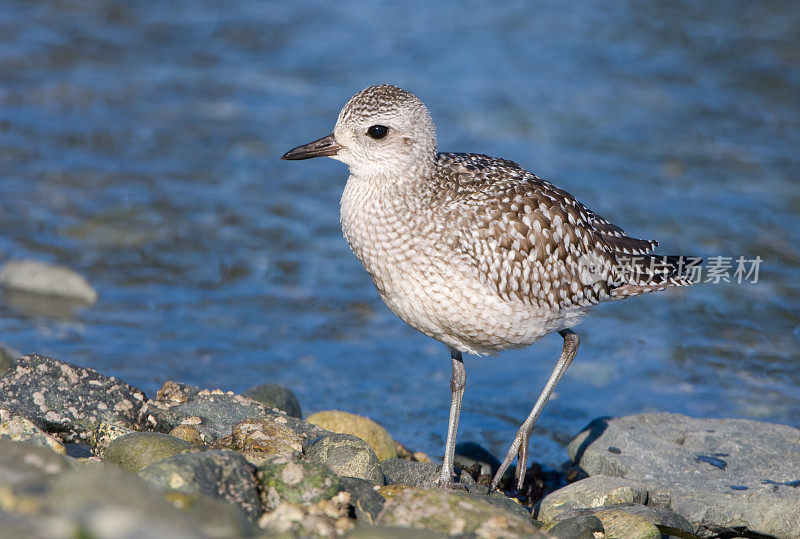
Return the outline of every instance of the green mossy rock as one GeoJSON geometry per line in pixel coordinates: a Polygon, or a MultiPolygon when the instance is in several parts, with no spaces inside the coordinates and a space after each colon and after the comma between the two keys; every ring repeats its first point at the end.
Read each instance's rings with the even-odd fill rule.
{"type": "Polygon", "coordinates": [[[397,457],[397,451],[393,439],[383,427],[374,421],[366,417],[341,411],[321,411],[307,418],[307,422],[335,433],[350,434],[362,439],[369,444],[380,461],[397,457]]]}
{"type": "Polygon", "coordinates": [[[320,463],[305,461],[298,461],[286,456],[277,456],[260,465],[256,475],[263,505],[268,510],[274,510],[282,503],[309,504],[324,500],[330,499],[341,490],[340,478],[328,467],[320,463]]]}
{"type": "Polygon", "coordinates": [[[122,436],[111,441],[104,453],[105,461],[111,463],[119,465],[123,469],[132,473],[137,473],[144,468],[154,463],[182,452],[193,447],[192,444],[171,435],[153,432],[136,432],[122,436]]]}
{"type": "Polygon", "coordinates": [[[451,491],[407,488],[388,499],[377,520],[379,525],[422,529],[450,535],[462,535],[473,534],[478,537],[548,537],[534,526],[531,521],[494,505],[486,501],[474,498],[466,493],[451,491]]]}

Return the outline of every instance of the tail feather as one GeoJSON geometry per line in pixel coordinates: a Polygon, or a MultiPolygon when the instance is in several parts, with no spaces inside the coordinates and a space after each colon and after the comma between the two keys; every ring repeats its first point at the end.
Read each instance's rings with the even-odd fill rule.
{"type": "Polygon", "coordinates": [[[620,299],[655,291],[660,291],[672,286],[689,286],[696,283],[700,275],[697,273],[703,258],[678,255],[659,255],[625,256],[618,255],[615,276],[616,282],[611,291],[611,298],[620,299]]]}

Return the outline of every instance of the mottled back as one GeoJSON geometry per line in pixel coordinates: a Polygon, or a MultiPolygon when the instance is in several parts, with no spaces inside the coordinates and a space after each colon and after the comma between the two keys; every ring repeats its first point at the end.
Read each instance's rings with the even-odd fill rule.
{"type": "Polygon", "coordinates": [[[461,225],[456,248],[475,269],[478,276],[490,290],[509,301],[519,301],[552,310],[559,310],[575,306],[590,306],[605,300],[619,299],[665,288],[670,285],[682,286],[692,283],[676,275],[676,268],[663,265],[661,259],[647,255],[657,246],[657,241],[632,238],[621,229],[587,208],[567,192],[556,187],[510,161],[477,154],[439,153],[436,172],[438,188],[452,195],[444,209],[461,225]],[[638,271],[631,271],[632,263],[638,271]]]}

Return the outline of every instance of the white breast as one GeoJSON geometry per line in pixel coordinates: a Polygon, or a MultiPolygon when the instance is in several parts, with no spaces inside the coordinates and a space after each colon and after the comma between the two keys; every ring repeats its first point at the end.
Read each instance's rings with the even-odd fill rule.
{"type": "Polygon", "coordinates": [[[415,329],[451,347],[466,353],[485,354],[530,344],[546,334],[564,326],[563,317],[553,318],[551,314],[538,312],[529,305],[503,299],[486,288],[470,265],[459,263],[458,255],[447,240],[448,228],[434,208],[410,207],[409,200],[418,200],[418,196],[405,197],[394,185],[351,177],[348,181],[341,200],[341,220],[344,237],[371,276],[380,295],[390,310],[415,329]]]}

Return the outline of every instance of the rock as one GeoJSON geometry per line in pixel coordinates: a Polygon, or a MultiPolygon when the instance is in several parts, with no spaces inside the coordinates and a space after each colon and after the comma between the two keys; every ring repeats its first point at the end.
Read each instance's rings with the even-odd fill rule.
{"type": "Polygon", "coordinates": [[[710,531],[733,528],[782,537],[800,536],[800,488],[796,487],[800,465],[800,430],[789,426],[738,419],[696,419],[677,414],[657,413],[594,420],[569,445],[568,450],[571,458],[591,475],[606,474],[644,482],[648,491],[648,505],[669,509],[683,516],[693,525],[710,531]]]}
{"type": "Polygon", "coordinates": [[[349,477],[342,477],[340,480],[342,489],[351,495],[351,503],[354,509],[355,516],[360,523],[373,525],[385,502],[384,497],[375,490],[374,484],[367,480],[349,477]]]}
{"type": "Polygon", "coordinates": [[[425,453],[421,452],[414,452],[409,449],[398,441],[394,440],[394,444],[395,450],[397,454],[397,458],[419,462],[431,462],[431,460],[425,453]]]}
{"type": "Polygon", "coordinates": [[[66,443],[68,444],[64,444],[66,455],[79,461],[88,460],[103,462],[100,458],[94,455],[90,446],[78,443],[74,444],[66,443]]]}
{"type": "Polygon", "coordinates": [[[478,444],[473,442],[464,442],[456,445],[455,452],[455,462],[463,468],[469,468],[477,464],[480,468],[480,474],[483,475],[493,476],[500,465],[500,461],[487,450],[478,444]]]}
{"type": "Polygon", "coordinates": [[[367,527],[359,527],[346,534],[347,539],[440,539],[449,537],[449,535],[426,530],[405,528],[390,526],[371,526],[367,527]]]}
{"type": "MultiPolygon", "coordinates": [[[[437,488],[442,465],[428,462],[420,462],[404,460],[405,459],[393,458],[381,462],[381,471],[384,475],[384,482],[388,485],[397,484],[425,488],[437,488]]],[[[469,474],[456,469],[457,481],[466,484],[474,484],[475,482],[469,474]]]]}
{"type": "Polygon", "coordinates": [[[166,500],[157,492],[150,489],[144,481],[113,466],[107,466],[100,462],[80,464],[76,460],[57,454],[46,448],[0,440],[0,537],[170,537],[183,538],[208,537],[251,537],[255,532],[241,511],[227,502],[204,499],[193,499],[195,510],[184,503],[183,512],[175,508],[176,503],[166,500]],[[7,513],[14,514],[9,520],[7,513]]]}
{"type": "Polygon", "coordinates": [[[305,449],[305,460],[322,463],[329,467],[338,475],[365,479],[377,484],[383,484],[383,474],[378,460],[374,452],[366,442],[352,435],[344,434],[329,434],[313,441],[305,449]]]}
{"type": "Polygon", "coordinates": [[[299,401],[296,396],[290,389],[275,383],[264,383],[248,389],[243,395],[264,405],[268,408],[274,408],[283,411],[289,416],[297,418],[302,418],[302,413],[299,401]]]}
{"type": "Polygon", "coordinates": [[[185,425],[181,424],[172,429],[169,434],[185,441],[193,445],[199,446],[204,444],[202,436],[197,429],[189,425],[185,425]]]}
{"type": "Polygon", "coordinates": [[[605,532],[610,537],[623,537],[633,539],[661,539],[661,533],[657,527],[646,519],[640,516],[624,511],[613,509],[606,509],[608,510],[599,511],[594,515],[602,522],[605,532]]]}
{"type": "Polygon", "coordinates": [[[77,299],[87,303],[94,303],[97,299],[97,293],[84,278],[72,270],[63,266],[49,264],[31,260],[10,261],[5,264],[0,271],[0,286],[8,289],[37,294],[68,297],[77,299]]]}
{"type": "Polygon", "coordinates": [[[487,502],[497,507],[514,514],[527,521],[532,521],[531,514],[528,509],[522,505],[516,500],[508,497],[499,491],[488,492],[488,487],[481,485],[465,483],[465,491],[470,497],[487,502]]]}
{"type": "Polygon", "coordinates": [[[199,432],[205,443],[210,443],[231,434],[233,426],[242,421],[253,418],[274,417],[276,413],[268,411],[264,405],[248,398],[219,390],[202,390],[198,388],[169,381],[164,384],[157,394],[157,398],[149,403],[147,422],[153,430],[168,432],[182,424],[194,427],[199,432]]]}
{"type": "MultiPolygon", "coordinates": [[[[386,470],[385,478],[387,485],[377,490],[382,496],[388,499],[409,487],[436,489],[441,466],[436,464],[409,462],[397,459],[391,459],[381,463],[382,469],[386,470]]],[[[524,520],[531,520],[531,516],[527,509],[514,500],[497,491],[489,493],[488,487],[476,484],[468,473],[461,471],[457,480],[464,488],[458,492],[466,494],[473,498],[484,501],[517,515],[524,520]]]]}
{"type": "Polygon", "coordinates": [[[11,367],[15,360],[21,356],[21,354],[15,350],[12,349],[4,344],[0,343],[0,377],[2,377],[11,367]]]}
{"type": "Polygon", "coordinates": [[[675,530],[679,530],[688,534],[695,534],[697,530],[683,517],[671,511],[664,509],[659,509],[652,507],[634,503],[624,503],[590,508],[581,508],[568,510],[561,513],[554,519],[556,522],[577,516],[596,515],[600,512],[605,511],[623,511],[635,515],[644,519],[660,528],[665,529],[669,528],[675,530]]]}
{"type": "Polygon", "coordinates": [[[280,504],[274,511],[265,513],[259,520],[259,526],[265,530],[270,538],[276,535],[291,537],[311,537],[340,535],[354,528],[355,520],[348,517],[350,509],[350,495],[346,492],[340,492],[329,500],[322,500],[310,505],[301,505],[286,503],[280,504]]]}
{"type": "Polygon", "coordinates": [[[156,432],[135,432],[115,439],[111,442],[105,451],[105,461],[118,465],[123,469],[132,473],[137,473],[144,468],[149,465],[182,452],[193,447],[190,443],[170,435],[156,432]]]}
{"type": "MultiPolygon", "coordinates": [[[[67,516],[76,528],[70,537],[168,537],[187,538],[211,536],[203,530],[204,523],[192,518],[175,507],[139,478],[117,469],[101,465],[78,469],[58,476],[45,496],[43,512],[48,515],[53,514],[67,516]]],[[[206,531],[214,532],[214,537],[239,537],[239,530],[235,527],[223,534],[218,532],[223,520],[211,525],[206,531]]]]}
{"type": "Polygon", "coordinates": [[[299,461],[283,456],[271,458],[259,467],[256,475],[263,507],[269,511],[274,510],[283,503],[306,505],[330,499],[340,491],[340,479],[332,470],[323,464],[306,461],[299,461]]]}
{"type": "Polygon", "coordinates": [[[89,444],[92,450],[93,454],[99,457],[104,457],[105,451],[112,441],[122,436],[133,433],[137,431],[124,426],[101,421],[89,437],[89,444]]]}
{"type": "Polygon", "coordinates": [[[620,503],[633,503],[644,504],[647,500],[647,491],[642,483],[615,477],[609,477],[598,475],[572,483],[548,495],[540,502],[536,516],[539,520],[548,521],[555,519],[559,514],[569,509],[595,507],[620,503]]]}
{"type": "Polygon", "coordinates": [[[230,436],[218,440],[215,447],[223,447],[239,451],[252,463],[257,466],[263,462],[277,455],[292,457],[302,454],[303,445],[312,440],[331,433],[282,414],[274,414],[269,417],[246,420],[234,425],[230,436]]]}
{"type": "Polygon", "coordinates": [[[88,304],[82,300],[69,297],[38,294],[8,289],[2,289],[2,302],[25,318],[45,318],[68,321],[74,319],[76,310],[86,308],[88,304]]]}
{"type": "Polygon", "coordinates": [[[401,492],[407,489],[412,487],[407,486],[398,484],[392,485],[382,485],[376,487],[376,491],[387,500],[391,498],[401,492]]]}
{"type": "Polygon", "coordinates": [[[398,484],[423,488],[436,488],[438,484],[439,476],[441,472],[441,464],[429,463],[421,463],[396,458],[394,459],[388,459],[380,463],[381,470],[384,475],[384,482],[388,485],[398,484]]]}
{"type": "Polygon", "coordinates": [[[42,497],[51,482],[59,475],[80,466],[76,461],[65,456],[54,452],[49,448],[19,443],[6,440],[0,440],[0,493],[2,493],[2,511],[34,513],[42,509],[42,497]]]}
{"type": "Polygon", "coordinates": [[[164,499],[187,516],[192,523],[200,528],[206,536],[217,538],[229,538],[250,537],[255,535],[255,527],[240,508],[224,500],[216,499],[172,491],[164,493],[164,499]]]}
{"type": "MultiPolygon", "coordinates": [[[[549,535],[558,539],[596,539],[595,533],[605,533],[603,523],[596,516],[590,515],[582,515],[569,518],[557,523],[553,526],[546,530],[549,535]]],[[[610,537],[628,537],[624,535],[620,536],[609,536],[610,537]]]]}
{"type": "MultiPolygon", "coordinates": [[[[0,511],[0,537],[7,538],[43,539],[55,535],[51,533],[49,535],[47,531],[40,521],[29,516],[16,515],[0,511]]],[[[52,527],[49,531],[52,531],[52,527]]]]}
{"type": "Polygon", "coordinates": [[[321,411],[307,418],[307,422],[318,426],[334,433],[350,434],[360,438],[369,444],[380,461],[397,457],[397,452],[394,441],[383,427],[369,418],[341,411],[321,411]]]}
{"type": "Polygon", "coordinates": [[[469,494],[455,491],[406,488],[387,500],[377,520],[378,525],[423,529],[451,535],[461,535],[474,534],[478,537],[546,537],[531,522],[485,501],[472,498],[469,494]]]}
{"type": "Polygon", "coordinates": [[[132,428],[140,426],[146,407],[146,399],[143,392],[111,377],[103,375],[91,369],[84,368],[43,356],[33,354],[19,357],[0,380],[0,407],[13,409],[26,416],[48,433],[57,433],[65,442],[80,442],[88,439],[100,422],[109,422],[132,428]]]}
{"type": "Polygon", "coordinates": [[[8,414],[8,419],[3,419],[3,410],[0,410],[0,439],[7,439],[12,441],[30,444],[49,448],[57,453],[65,454],[66,452],[64,445],[56,439],[48,435],[28,419],[20,416],[8,414]]]}
{"type": "Polygon", "coordinates": [[[140,471],[139,476],[155,487],[162,490],[174,490],[185,494],[202,495],[224,499],[238,506],[251,518],[257,518],[261,513],[261,507],[256,488],[256,481],[251,467],[244,457],[233,451],[219,450],[199,451],[195,450],[178,454],[151,464],[140,471]]]}

